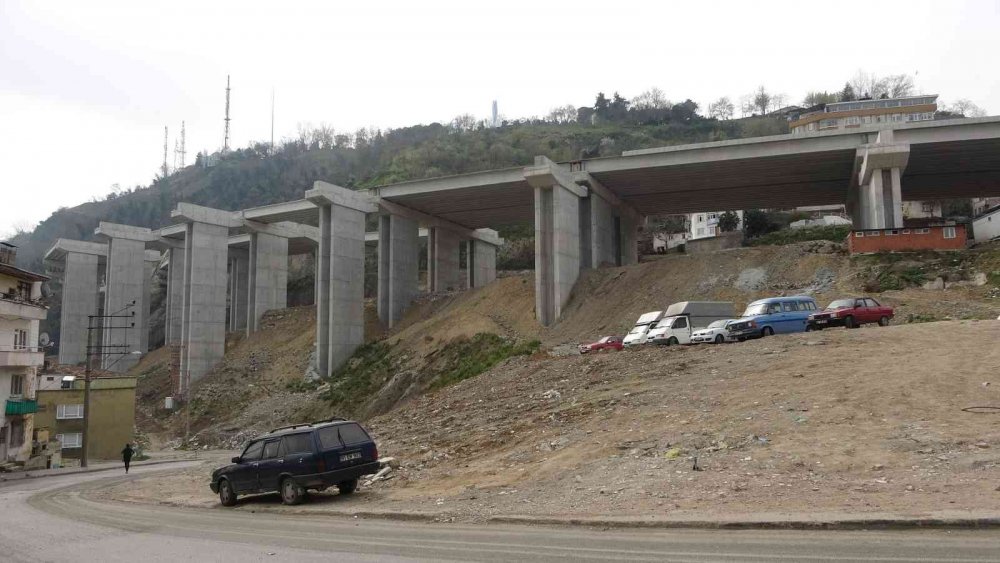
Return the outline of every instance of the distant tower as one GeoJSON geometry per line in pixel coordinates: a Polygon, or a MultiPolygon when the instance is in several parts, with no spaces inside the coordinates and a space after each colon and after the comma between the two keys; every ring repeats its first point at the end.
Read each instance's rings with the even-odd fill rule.
{"type": "Polygon", "coordinates": [[[179,168],[185,168],[186,146],[186,140],[185,123],[186,122],[182,121],[181,131],[180,135],[178,155],[179,155],[179,168]]]}
{"type": "Polygon", "coordinates": [[[499,123],[498,122],[498,107],[497,102],[495,99],[492,103],[492,117],[491,124],[493,128],[498,127],[499,123]]]}
{"type": "Polygon", "coordinates": [[[273,154],[274,152],[274,117],[275,99],[274,90],[272,87],[271,120],[271,132],[270,149],[270,153],[273,154]]]}
{"type": "Polygon", "coordinates": [[[227,74],[226,102],[225,109],[225,120],[224,139],[223,152],[228,152],[230,143],[230,78],[227,74]]]}
{"type": "Polygon", "coordinates": [[[173,161],[173,170],[176,171],[178,170],[178,160],[180,151],[179,144],[179,140],[175,138],[175,145],[173,153],[174,154],[173,161]]]}
{"type": "Polygon", "coordinates": [[[163,160],[161,171],[162,177],[166,178],[169,172],[167,157],[168,159],[168,127],[165,125],[164,130],[163,160]]]}

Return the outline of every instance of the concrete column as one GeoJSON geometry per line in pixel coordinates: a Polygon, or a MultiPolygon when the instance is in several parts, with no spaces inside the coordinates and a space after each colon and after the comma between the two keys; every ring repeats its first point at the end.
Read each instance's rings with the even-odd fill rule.
{"type": "Polygon", "coordinates": [[[85,362],[88,330],[88,315],[97,315],[98,305],[98,265],[99,259],[98,255],[68,252],[65,257],[65,262],[62,289],[62,303],[60,321],[59,364],[75,365],[85,362]]]}
{"type": "Polygon", "coordinates": [[[102,364],[104,369],[120,373],[128,370],[138,362],[140,355],[133,352],[145,352],[141,348],[144,342],[148,343],[148,336],[144,339],[142,334],[146,325],[147,298],[145,292],[149,285],[144,282],[146,277],[145,256],[145,245],[144,241],[112,237],[108,244],[108,252],[104,315],[135,315],[130,318],[120,318],[106,320],[103,339],[104,353],[102,364]]]}
{"type": "Polygon", "coordinates": [[[857,149],[857,184],[859,193],[857,211],[853,216],[856,227],[870,229],[899,228],[903,227],[901,187],[901,176],[908,162],[910,149],[908,144],[895,142],[893,131],[888,129],[879,131],[875,142],[857,149]]]}
{"type": "Polygon", "coordinates": [[[496,261],[497,247],[482,240],[470,239],[468,249],[468,267],[467,271],[469,288],[482,287],[496,280],[496,261]]]}
{"type": "Polygon", "coordinates": [[[188,375],[192,382],[206,374],[223,358],[225,347],[228,233],[228,226],[195,221],[190,221],[187,226],[185,241],[184,299],[183,310],[181,373],[188,375]]]}
{"type": "Polygon", "coordinates": [[[619,252],[615,245],[617,240],[615,232],[616,226],[614,206],[595,192],[591,191],[589,197],[580,200],[588,202],[581,206],[581,212],[587,213],[587,217],[581,217],[581,268],[598,267],[618,264],[618,258],[619,252]]]}
{"type": "Polygon", "coordinates": [[[638,264],[638,231],[640,219],[635,213],[623,209],[619,216],[619,222],[620,234],[618,238],[620,246],[619,251],[619,265],[624,266],[638,264]]]}
{"type": "Polygon", "coordinates": [[[150,315],[152,287],[152,279],[156,272],[159,259],[158,252],[157,257],[154,261],[147,251],[145,262],[143,296],[144,306],[143,313],[143,327],[140,336],[140,351],[144,354],[149,351],[150,315]]]}
{"type": "Polygon", "coordinates": [[[315,188],[306,192],[306,198],[319,207],[319,244],[317,260],[318,293],[317,298],[317,371],[324,376],[330,376],[347,361],[364,341],[364,279],[365,213],[378,211],[368,198],[351,190],[323,182],[315,182],[315,188]]]}
{"type": "Polygon", "coordinates": [[[580,267],[580,243],[579,196],[558,183],[547,187],[535,186],[535,250],[536,316],[542,325],[549,326],[558,320],[579,275],[580,267]]]}
{"type": "Polygon", "coordinates": [[[249,253],[240,249],[230,249],[229,254],[229,332],[238,332],[247,330],[249,302],[249,268],[250,264],[249,253]]]}
{"type": "Polygon", "coordinates": [[[259,328],[260,319],[268,310],[284,309],[287,305],[288,255],[288,238],[260,232],[253,232],[250,239],[249,266],[249,306],[247,320],[247,333],[256,332],[259,328]]]}
{"type": "Polygon", "coordinates": [[[428,284],[430,292],[461,290],[460,253],[461,236],[447,229],[432,226],[429,230],[428,247],[428,284]]]}
{"type": "Polygon", "coordinates": [[[418,224],[416,220],[398,215],[384,214],[379,217],[378,294],[378,312],[380,320],[390,329],[400,321],[405,310],[417,295],[419,282],[419,249],[418,224]]]}
{"type": "Polygon", "coordinates": [[[184,273],[184,248],[170,248],[169,253],[169,262],[167,276],[167,293],[165,338],[166,344],[172,346],[181,344],[181,329],[183,301],[184,273]]]}

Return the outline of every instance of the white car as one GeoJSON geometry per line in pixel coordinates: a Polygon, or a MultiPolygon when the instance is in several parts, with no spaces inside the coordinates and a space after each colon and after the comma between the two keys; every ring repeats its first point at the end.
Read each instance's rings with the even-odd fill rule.
{"type": "Polygon", "coordinates": [[[627,347],[644,344],[647,342],[647,336],[651,326],[652,325],[646,324],[644,325],[638,325],[632,328],[632,330],[627,334],[623,340],[623,345],[627,347]]]}
{"type": "Polygon", "coordinates": [[[714,343],[719,344],[728,341],[734,341],[730,337],[726,327],[733,319],[716,320],[711,323],[707,327],[695,330],[691,336],[691,344],[706,343],[714,343]]]}

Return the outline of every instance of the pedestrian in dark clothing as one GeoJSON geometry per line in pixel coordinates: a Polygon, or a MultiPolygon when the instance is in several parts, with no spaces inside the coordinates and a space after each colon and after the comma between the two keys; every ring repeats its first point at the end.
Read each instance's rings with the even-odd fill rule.
{"type": "Polygon", "coordinates": [[[131,445],[127,443],[122,451],[122,457],[125,467],[126,474],[128,473],[130,465],[131,460],[134,454],[134,450],[131,445]]]}

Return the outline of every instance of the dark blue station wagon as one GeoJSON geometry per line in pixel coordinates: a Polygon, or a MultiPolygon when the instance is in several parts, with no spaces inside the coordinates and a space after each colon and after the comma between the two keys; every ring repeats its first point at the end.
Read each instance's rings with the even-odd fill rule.
{"type": "Polygon", "coordinates": [[[218,493],[223,506],[234,506],[238,495],[252,493],[280,492],[282,503],[292,505],[300,503],[308,490],[321,491],[336,485],[342,495],[354,493],[360,476],[376,473],[379,469],[377,445],[365,430],[356,422],[339,419],[326,421],[288,426],[276,429],[249,442],[241,455],[233,458],[232,464],[213,470],[210,486],[213,492],[218,493]]]}

